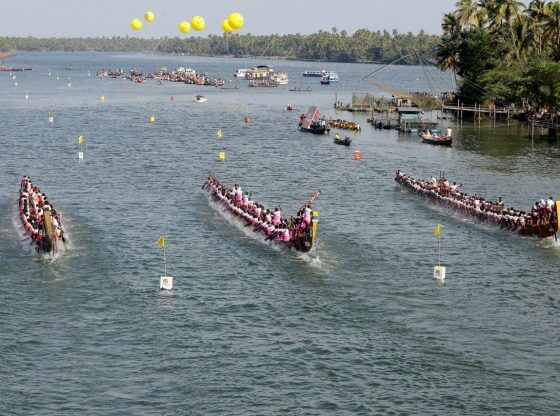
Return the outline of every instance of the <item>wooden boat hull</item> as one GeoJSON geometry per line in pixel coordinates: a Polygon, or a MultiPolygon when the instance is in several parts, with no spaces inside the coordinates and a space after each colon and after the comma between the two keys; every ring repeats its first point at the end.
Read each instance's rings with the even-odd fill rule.
{"type": "Polygon", "coordinates": [[[444,146],[448,146],[448,147],[452,146],[452,138],[439,140],[437,139],[431,139],[424,137],[422,137],[422,142],[434,145],[444,146]]]}
{"type": "Polygon", "coordinates": [[[308,128],[299,127],[300,131],[320,135],[324,135],[326,132],[326,127],[321,127],[316,129],[312,128],[306,129],[308,128]]]}
{"type": "Polygon", "coordinates": [[[334,143],[339,145],[350,146],[352,141],[352,139],[347,137],[344,139],[334,139],[334,143]]]}

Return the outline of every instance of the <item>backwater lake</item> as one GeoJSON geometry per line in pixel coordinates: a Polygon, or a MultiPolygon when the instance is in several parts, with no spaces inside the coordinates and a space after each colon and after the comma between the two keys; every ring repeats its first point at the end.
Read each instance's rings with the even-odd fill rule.
{"type": "Polygon", "coordinates": [[[0,414],[204,415],[209,414],[401,415],[452,414],[550,415],[558,412],[560,385],[560,245],[551,240],[539,241],[480,223],[417,198],[395,186],[395,170],[426,179],[444,170],[449,180],[464,184],[462,190],[527,211],[535,201],[551,196],[560,200],[560,143],[545,136],[530,137],[526,125],[507,121],[459,124],[445,120],[441,129],[451,126],[456,137],[452,149],[422,144],[419,137],[370,127],[365,114],[334,111],[334,99],[349,103],[353,92],[380,92],[374,81],[413,92],[428,89],[421,66],[393,66],[371,79],[361,80],[378,65],[87,52],[83,53],[21,53],[6,60],[6,65],[31,65],[34,71],[0,74],[0,414]],[[304,255],[280,249],[258,239],[209,200],[201,186],[210,174],[230,185],[237,183],[268,208],[280,205],[289,216],[318,188],[322,192],[313,207],[320,212],[318,250],[304,255]],[[61,213],[71,243],[53,259],[33,252],[19,222],[16,203],[22,175],[29,175],[61,213]],[[189,67],[215,78],[233,79],[240,89],[222,89],[148,80],[145,84],[95,77],[103,67],[154,72],[161,68],[189,67]],[[333,136],[315,136],[297,131],[299,115],[317,104],[324,115],[360,122],[362,129],[349,148],[333,144],[333,136]],[[246,81],[233,78],[234,70],[268,63],[290,75],[290,85],[276,88],[247,88],[246,81]],[[442,223],[442,259],[448,269],[445,284],[435,284],[431,271],[437,260],[437,241],[432,230],[442,223]],[[163,271],[161,251],[154,241],[165,235],[168,273],[175,278],[173,291],[159,292],[159,277],[163,271]],[[302,78],[304,70],[337,70],[340,83],[321,87],[318,78],[302,78]],[[77,161],[79,135],[84,135],[85,161],[77,161]],[[198,93],[209,99],[204,105],[191,102],[198,93]],[[295,87],[312,88],[311,92],[289,92],[295,87]],[[353,160],[353,150],[361,150],[361,161],[353,160]]]}

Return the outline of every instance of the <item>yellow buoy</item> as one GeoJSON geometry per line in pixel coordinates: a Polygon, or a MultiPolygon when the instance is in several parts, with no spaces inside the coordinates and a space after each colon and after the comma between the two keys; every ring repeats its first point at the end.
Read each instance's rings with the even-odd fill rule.
{"type": "Polygon", "coordinates": [[[155,116],[151,116],[150,119],[150,123],[154,123],[156,120],[155,116]]]}
{"type": "Polygon", "coordinates": [[[155,16],[153,12],[151,11],[147,11],[144,16],[144,17],[147,22],[152,22],[154,20],[155,16]]]}
{"type": "Polygon", "coordinates": [[[222,130],[218,130],[217,135],[218,138],[222,138],[222,130]]]}
{"type": "Polygon", "coordinates": [[[79,144],[83,144],[84,138],[82,135],[80,137],[79,135],[78,142],[79,144]]]}
{"type": "Polygon", "coordinates": [[[226,153],[222,151],[222,152],[219,153],[219,158],[222,162],[223,161],[226,159],[226,153]]]}
{"type": "Polygon", "coordinates": [[[103,94],[101,97],[101,102],[105,102],[105,97],[103,94]]]}
{"type": "Polygon", "coordinates": [[[233,31],[233,29],[230,25],[228,19],[224,19],[222,23],[222,28],[225,33],[229,33],[233,31]]]}
{"type": "Polygon", "coordinates": [[[244,24],[244,20],[243,16],[239,13],[235,12],[237,13],[232,13],[228,18],[228,22],[231,28],[234,29],[238,29],[242,28],[244,24]]]}
{"type": "Polygon", "coordinates": [[[191,28],[191,25],[186,21],[181,21],[179,25],[179,31],[183,33],[187,33],[190,32],[191,28]]]}
{"type": "Polygon", "coordinates": [[[132,29],[136,30],[140,30],[142,28],[142,24],[143,25],[141,20],[137,18],[136,18],[131,21],[131,25],[132,29]]]}
{"type": "Polygon", "coordinates": [[[200,31],[204,29],[205,27],[205,19],[200,16],[196,16],[191,19],[191,24],[192,28],[196,31],[200,31]]]}

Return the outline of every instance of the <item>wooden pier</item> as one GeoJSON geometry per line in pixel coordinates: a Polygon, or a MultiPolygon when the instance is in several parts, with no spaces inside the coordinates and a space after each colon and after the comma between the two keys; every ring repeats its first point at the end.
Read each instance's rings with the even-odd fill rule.
{"type": "Polygon", "coordinates": [[[456,105],[443,105],[441,108],[443,112],[453,112],[462,120],[465,113],[469,114],[472,113],[475,118],[482,118],[483,115],[495,118],[505,116],[508,120],[513,114],[512,110],[508,107],[499,107],[493,106],[489,107],[485,107],[478,105],[470,106],[466,106],[458,101],[456,105]]]}

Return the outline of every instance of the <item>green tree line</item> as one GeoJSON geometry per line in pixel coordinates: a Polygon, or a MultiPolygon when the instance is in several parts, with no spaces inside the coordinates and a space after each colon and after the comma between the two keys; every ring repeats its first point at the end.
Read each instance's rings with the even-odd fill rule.
{"type": "Polygon", "coordinates": [[[545,108],[555,115],[560,109],[560,3],[556,1],[534,0],[527,5],[519,0],[458,0],[455,11],[444,15],[442,25],[444,33],[438,51],[438,63],[442,69],[451,69],[460,76],[458,98],[464,102],[473,104],[514,103],[526,110],[545,108]]]}
{"type": "MultiPolygon", "coordinates": [[[[68,38],[0,37],[0,50],[37,51],[79,51],[138,52],[176,54],[180,53],[207,56],[223,56],[254,57],[264,56],[303,60],[345,62],[366,62],[389,63],[415,51],[422,52],[425,56],[435,59],[440,36],[430,35],[421,30],[418,34],[381,31],[372,31],[361,29],[352,34],[333,28],[329,31],[321,31],[307,35],[296,34],[278,35],[227,34],[204,37],[173,38],[147,39],[130,37],[68,38]]],[[[417,63],[416,57],[412,57],[403,63],[417,63]]]]}

